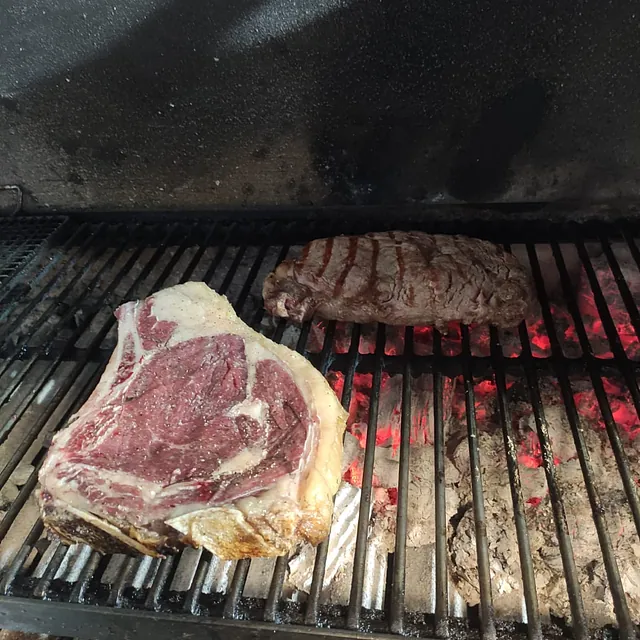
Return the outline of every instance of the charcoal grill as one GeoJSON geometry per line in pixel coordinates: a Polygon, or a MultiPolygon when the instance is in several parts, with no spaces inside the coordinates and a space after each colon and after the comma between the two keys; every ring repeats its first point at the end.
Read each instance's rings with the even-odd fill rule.
{"type": "Polygon", "coordinates": [[[628,607],[598,488],[598,472],[592,468],[572,387],[572,375],[585,375],[592,384],[636,529],[640,535],[640,501],[603,379],[613,375],[624,381],[632,410],[640,414],[639,361],[629,350],[640,336],[640,314],[629,283],[624,277],[612,243],[622,243],[640,269],[640,223],[623,216],[611,223],[597,219],[579,222],[567,215],[551,222],[546,215],[452,217],[415,211],[393,217],[393,228],[476,235],[508,246],[522,245],[531,265],[548,345],[541,353],[532,342],[530,327],[523,323],[516,334],[517,353],[505,354],[503,334],[491,327],[485,353],[475,353],[470,327],[460,327],[458,347],[452,351],[445,347],[450,338],[433,330],[430,353],[417,353],[413,328],[403,329],[402,350],[388,349],[389,328],[377,327],[373,353],[360,353],[361,326],[352,326],[348,349],[335,350],[336,322],[323,325],[319,349],[311,348],[312,322],[296,329],[284,321],[274,322],[264,316],[260,294],[263,276],[297,246],[317,236],[391,228],[389,217],[379,210],[347,215],[340,211],[185,216],[55,217],[16,216],[2,221],[0,313],[0,439],[6,449],[0,462],[0,486],[5,488],[25,461],[35,468],[20,484],[0,523],[0,627],[82,638],[133,637],[138,634],[161,638],[304,636],[381,637],[390,633],[435,638],[555,637],[566,634],[580,640],[595,633],[632,639],[637,627],[628,607]],[[112,557],[46,540],[41,522],[28,513],[48,439],[87,398],[100,376],[113,347],[115,320],[111,312],[124,300],[143,297],[163,287],[189,280],[202,280],[228,296],[241,318],[273,339],[291,344],[325,374],[340,372],[344,380],[342,404],[349,408],[356,373],[372,373],[369,422],[349,605],[325,604],[321,592],[328,544],[318,547],[309,597],[297,602],[282,598],[288,559],[276,560],[261,599],[243,594],[252,561],[236,562],[224,594],[204,589],[214,559],[209,553],[190,550],[162,560],[112,557]],[[504,441],[526,607],[520,621],[503,621],[494,615],[478,436],[475,382],[488,376],[495,383],[497,408],[504,441]],[[583,474],[616,615],[616,629],[589,629],[554,463],[540,387],[541,376],[552,376],[557,382],[583,474]],[[571,623],[543,616],[539,609],[512,425],[507,379],[523,381],[537,430],[571,610],[571,623]],[[435,519],[434,606],[419,612],[405,610],[405,587],[409,576],[406,542],[411,410],[411,377],[426,372],[433,376],[435,519]],[[443,385],[446,378],[458,378],[463,386],[476,534],[480,603],[457,618],[449,607],[443,385]],[[383,606],[374,610],[362,606],[379,390],[384,372],[402,376],[402,397],[396,544],[388,566],[383,606]],[[536,248],[539,242],[549,246],[558,271],[563,303],[575,329],[576,353],[567,354],[558,331],[536,248]],[[561,243],[573,246],[592,290],[607,349],[598,351],[580,309],[561,243]],[[621,337],[592,263],[593,245],[605,257],[634,335],[621,337]],[[174,580],[180,564],[190,562],[187,581],[177,588],[174,580]]]}

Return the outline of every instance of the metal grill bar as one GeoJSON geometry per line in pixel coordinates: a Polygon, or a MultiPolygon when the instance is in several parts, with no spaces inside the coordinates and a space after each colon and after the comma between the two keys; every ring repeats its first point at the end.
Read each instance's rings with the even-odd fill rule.
{"type": "Polygon", "coordinates": [[[408,327],[405,332],[404,353],[404,367],[402,385],[400,450],[396,530],[396,543],[395,548],[389,612],[391,632],[399,634],[404,631],[406,547],[409,489],[409,477],[411,414],[411,358],[413,354],[413,328],[408,327]]]}
{"type": "MultiPolygon", "coordinates": [[[[266,621],[275,621],[278,607],[278,603],[282,592],[288,566],[288,556],[280,556],[277,560],[266,603],[263,618],[266,621]]],[[[309,334],[310,324],[306,323],[301,332],[299,338],[296,348],[297,352],[303,354],[305,351],[309,334]]],[[[281,322],[276,329],[274,340],[280,344],[286,324],[281,322]]],[[[259,323],[263,314],[262,308],[256,315],[255,321],[259,323]]],[[[281,252],[280,255],[283,259],[287,252],[281,252]]],[[[328,343],[325,337],[325,345],[328,343]]]]}
{"type": "Polygon", "coordinates": [[[465,361],[463,377],[464,382],[466,417],[467,421],[470,468],[473,499],[473,506],[475,523],[480,595],[480,624],[482,637],[486,640],[490,640],[496,637],[490,574],[488,543],[487,539],[480,455],[478,447],[478,432],[475,411],[475,397],[470,362],[471,352],[468,326],[464,325],[461,328],[465,361]]]}
{"type": "MultiPolygon", "coordinates": [[[[588,630],[572,547],[562,496],[556,481],[555,465],[548,426],[545,416],[536,372],[530,363],[533,356],[526,327],[522,324],[520,328],[520,335],[523,356],[525,360],[525,372],[539,440],[542,450],[544,467],[551,499],[558,541],[561,554],[572,616],[572,624],[576,638],[582,640],[588,638],[588,630]]],[[[527,244],[527,250],[538,295],[544,295],[544,284],[534,245],[527,244]]],[[[545,321],[550,318],[550,306],[542,304],[542,311],[545,321]]]]}
{"type": "Polygon", "coordinates": [[[373,470],[377,428],[383,357],[386,339],[384,324],[378,327],[375,352],[376,356],[376,365],[373,373],[372,390],[367,431],[363,474],[354,559],[354,564],[349,605],[347,615],[347,628],[355,630],[359,628],[362,605],[364,574],[367,550],[367,537],[373,480],[373,470]]]}
{"type": "Polygon", "coordinates": [[[614,277],[617,286],[631,320],[636,335],[636,339],[640,340],[640,312],[622,272],[620,265],[614,254],[611,246],[605,237],[601,236],[600,240],[602,248],[614,277]]]}
{"type": "MultiPolygon", "coordinates": [[[[328,549],[328,541],[317,549],[311,588],[305,612],[305,624],[316,624],[318,612],[319,600],[322,588],[326,561],[326,556],[328,549]]],[[[327,375],[330,363],[333,342],[335,334],[335,322],[331,322],[327,328],[321,354],[321,359],[320,370],[323,375],[327,375]]],[[[303,354],[308,335],[305,335],[305,339],[304,346],[299,342],[297,349],[303,354]]]]}
{"type": "Polygon", "coordinates": [[[564,374],[559,380],[567,414],[572,429],[588,495],[591,503],[594,521],[596,526],[614,603],[615,611],[620,627],[621,638],[635,638],[635,632],[633,624],[630,618],[625,596],[607,527],[606,520],[603,514],[605,510],[594,483],[593,479],[594,475],[590,459],[568,380],[564,374]]]}
{"type": "Polygon", "coordinates": [[[54,556],[48,565],[42,578],[38,582],[34,590],[34,597],[43,599],[47,598],[48,592],[54,577],[63,561],[68,549],[65,545],[58,543],[54,556]]]}
{"type": "Polygon", "coordinates": [[[490,331],[491,335],[491,355],[495,373],[497,408],[502,429],[514,512],[514,518],[518,543],[527,616],[527,632],[529,640],[540,640],[542,636],[542,630],[536,590],[535,578],[528,531],[524,511],[520,475],[518,465],[515,441],[511,420],[511,413],[508,405],[506,379],[504,371],[504,358],[498,332],[493,326],[490,331]]]}
{"type": "MultiPolygon", "coordinates": [[[[585,247],[582,241],[577,240],[575,244],[590,284],[598,310],[601,319],[611,347],[611,349],[617,359],[622,362],[627,359],[622,343],[601,288],[585,247]]],[[[555,243],[553,243],[554,254],[559,255],[555,243]]]]}
{"type": "MultiPolygon", "coordinates": [[[[573,395],[567,374],[561,358],[561,347],[558,340],[554,324],[550,314],[545,314],[545,321],[553,352],[557,360],[558,377],[568,419],[572,429],[588,495],[592,508],[594,521],[599,538],[620,629],[621,638],[635,638],[635,629],[630,617],[626,600],[604,515],[604,508],[593,481],[594,475],[573,395]]],[[[556,261],[561,272],[566,274],[566,268],[563,257],[558,247],[554,244],[553,248],[556,261]]],[[[538,291],[542,304],[547,302],[545,290],[538,291]]],[[[564,293],[571,295],[569,290],[564,293]]]]}
{"type": "MultiPolygon", "coordinates": [[[[583,242],[576,241],[578,252],[594,295],[594,299],[613,354],[629,388],[637,412],[640,417],[640,391],[614,322],[605,299],[583,242]]],[[[554,245],[554,255],[560,266],[562,257],[554,245]]]]}
{"type": "Polygon", "coordinates": [[[136,564],[140,561],[136,558],[128,558],[121,567],[117,578],[113,584],[107,600],[107,605],[115,607],[120,607],[122,604],[124,590],[134,571],[136,564]]]}
{"type": "Polygon", "coordinates": [[[244,559],[238,561],[229,592],[226,600],[223,614],[225,618],[236,618],[237,614],[236,609],[247,579],[250,563],[250,559],[244,559]]]}
{"type": "MultiPolygon", "coordinates": [[[[336,352],[337,325],[327,324],[319,353],[310,353],[311,322],[294,331],[287,322],[263,323],[265,310],[253,298],[260,295],[260,275],[282,260],[303,239],[332,234],[323,227],[294,222],[241,223],[222,220],[193,223],[69,223],[59,234],[54,259],[23,266],[11,276],[12,291],[28,280],[32,287],[23,301],[12,296],[11,291],[1,292],[5,357],[0,364],[0,408],[6,412],[0,435],[6,446],[19,426],[20,441],[3,460],[0,487],[7,483],[23,459],[35,467],[0,523],[0,539],[13,533],[37,483],[37,473],[46,450],[32,451],[42,434],[59,429],[86,399],[101,375],[107,356],[105,342],[116,322],[98,315],[106,304],[117,305],[125,298],[142,297],[170,283],[187,281],[195,275],[228,295],[238,314],[278,342],[285,340],[314,362],[324,375],[337,371],[343,375],[342,405],[351,408],[356,374],[372,374],[361,499],[358,509],[353,568],[344,610],[325,603],[325,575],[330,539],[317,547],[309,592],[300,602],[283,600],[290,558],[278,558],[264,589],[264,602],[247,597],[256,565],[247,560],[237,562],[225,594],[213,594],[210,581],[219,561],[206,551],[151,562],[130,558],[118,563],[85,550],[71,585],[56,578],[78,553],[57,542],[43,547],[41,521],[34,523],[0,577],[0,610],[12,611],[11,602],[23,602],[22,595],[33,598],[44,607],[49,597],[77,604],[90,602],[99,614],[134,608],[139,621],[152,613],[206,621],[237,634],[269,633],[287,623],[292,634],[316,634],[318,625],[332,626],[332,633],[349,639],[362,632],[375,638],[388,633],[446,638],[451,635],[474,636],[476,620],[453,621],[449,612],[447,480],[448,435],[445,431],[445,387],[449,380],[462,374],[480,595],[479,630],[483,639],[521,633],[494,617],[487,524],[493,513],[484,510],[483,466],[492,463],[479,451],[484,425],[476,410],[476,382],[481,376],[495,380],[496,426],[502,433],[520,561],[528,640],[540,640],[548,634],[541,618],[522,488],[507,376],[524,379],[540,445],[571,610],[573,638],[584,640],[590,634],[580,588],[581,575],[576,565],[541,392],[542,379],[556,378],[577,453],[619,625],[619,638],[634,638],[635,622],[628,605],[616,555],[583,431],[588,428],[578,414],[571,376],[587,371],[639,535],[640,531],[640,502],[625,446],[617,427],[602,376],[620,373],[640,417],[640,394],[636,379],[640,366],[627,356],[583,236],[573,227],[565,235],[573,240],[613,355],[596,357],[555,233],[537,236],[552,239],[550,245],[582,354],[574,359],[565,357],[534,244],[526,245],[550,346],[550,356],[535,357],[525,324],[517,331],[522,349],[519,357],[505,357],[503,334],[491,328],[488,357],[473,356],[471,329],[461,327],[462,352],[445,356],[439,331],[433,331],[432,353],[418,356],[414,350],[414,329],[405,329],[401,356],[385,352],[386,341],[394,332],[378,326],[373,353],[360,353],[361,327],[353,326],[347,351],[336,352]],[[435,537],[433,617],[406,611],[412,569],[407,544],[412,447],[413,381],[426,372],[432,384],[435,537]],[[383,610],[372,612],[363,607],[370,551],[374,468],[383,376],[401,376],[399,450],[395,547],[389,557],[383,610]],[[87,288],[94,288],[93,302],[80,320],[60,338],[57,334],[82,307],[87,288]],[[36,401],[53,376],[61,378],[45,404],[36,401]],[[31,328],[14,345],[7,338],[26,321],[31,328]],[[68,304],[55,323],[48,322],[59,301],[68,304]],[[186,584],[180,566],[189,561],[186,584]],[[273,248],[273,237],[283,244],[273,248]]],[[[602,226],[595,225],[591,237],[598,239],[636,336],[640,327],[640,313],[618,256],[602,226]]],[[[634,227],[623,228],[632,258],[640,268],[640,254],[633,238],[634,227]]],[[[447,348],[455,341],[448,335],[447,348]]]]}
{"type": "Polygon", "coordinates": [[[161,595],[164,590],[171,582],[172,574],[176,567],[177,563],[175,557],[170,556],[160,561],[159,567],[145,601],[145,608],[151,610],[156,610],[159,608],[161,595]]]}
{"type": "MultiPolygon", "coordinates": [[[[317,549],[312,580],[312,584],[305,613],[305,624],[310,625],[317,624],[319,603],[323,582],[329,544],[329,539],[319,545],[317,549]]],[[[358,359],[358,348],[360,340],[360,328],[357,324],[352,330],[349,354],[349,359],[350,363],[347,370],[341,401],[342,405],[345,410],[349,409],[351,401],[354,377],[358,359]]]]}
{"type": "MultiPolygon", "coordinates": [[[[39,384],[34,385],[30,392],[12,418],[5,423],[0,431],[0,443],[4,440],[24,413],[31,402],[42,389],[53,372],[63,360],[65,356],[76,341],[88,327],[90,321],[104,303],[109,295],[113,293],[119,280],[134,266],[141,255],[145,247],[144,245],[133,252],[125,264],[114,276],[110,284],[102,294],[99,299],[94,313],[74,330],[63,352],[53,360],[41,378],[39,384]]],[[[38,348],[15,379],[10,389],[0,400],[1,405],[16,389],[18,385],[23,381],[46,350],[52,348],[55,336],[51,336],[48,343],[38,348]]],[[[90,291],[95,286],[101,276],[116,262],[118,255],[115,251],[88,285],[90,291]]],[[[98,346],[107,334],[113,323],[112,318],[105,325],[92,344],[98,346]]],[[[4,485],[7,479],[14,469],[8,464],[0,474],[0,486],[4,485]]],[[[156,250],[154,255],[147,265],[150,271],[162,255],[160,250],[156,250]]],[[[63,323],[68,322],[74,313],[72,308],[62,319],[63,323]]],[[[166,237],[165,242],[175,231],[175,227],[166,237]]],[[[47,318],[43,316],[42,323],[47,318]]]]}
{"type": "Polygon", "coordinates": [[[5,573],[0,584],[0,593],[6,595],[11,592],[11,587],[17,575],[33,548],[33,547],[42,534],[43,530],[43,524],[39,519],[32,527],[23,544],[8,569],[5,573]]]}
{"type": "MultiPolygon", "coordinates": [[[[640,536],[640,503],[635,482],[629,470],[629,463],[612,414],[611,409],[602,381],[600,369],[595,362],[595,358],[591,358],[587,363],[587,367],[598,403],[602,413],[610,443],[618,466],[625,491],[633,515],[636,528],[640,536]]],[[[574,323],[581,347],[586,354],[593,355],[583,320],[579,311],[562,253],[557,246],[553,246],[554,256],[559,272],[568,307],[574,323]]],[[[561,368],[566,377],[566,368],[556,345],[556,354],[557,366],[561,368]]],[[[640,418],[638,399],[633,392],[635,384],[629,387],[636,410],[640,418]]],[[[557,343],[557,336],[554,328],[549,338],[557,343]]]]}
{"type": "Polygon", "coordinates": [[[263,616],[264,622],[275,622],[277,617],[279,602],[281,598],[284,584],[288,568],[288,556],[281,556],[277,558],[271,582],[267,599],[265,603],[265,610],[263,616]]]}
{"type": "MultiPolygon", "coordinates": [[[[12,280],[21,281],[29,271],[30,265],[28,261],[21,270],[15,273],[12,279],[2,284],[4,290],[0,296],[0,308],[4,308],[0,321],[4,320],[18,305],[21,296],[16,295],[16,290],[21,288],[21,284],[32,289],[38,290],[45,294],[51,289],[49,283],[43,287],[39,283],[53,270],[53,277],[52,281],[56,281],[62,274],[62,270],[73,262],[74,257],[78,252],[74,246],[78,239],[86,233],[88,228],[87,223],[78,227],[59,249],[54,256],[50,258],[29,283],[12,282],[12,280]],[[13,298],[13,301],[4,302],[9,298],[13,298]]],[[[39,298],[34,298],[33,303],[39,298]]]]}
{"type": "Polygon", "coordinates": [[[446,540],[447,534],[447,525],[445,483],[445,432],[443,406],[443,377],[439,365],[442,357],[441,340],[440,332],[436,329],[433,336],[433,352],[436,359],[434,364],[433,381],[434,446],[435,498],[435,604],[434,635],[439,638],[445,638],[449,636],[447,558],[446,540]]]}
{"type": "Polygon", "coordinates": [[[101,558],[100,553],[93,551],[87,563],[83,569],[78,580],[75,585],[70,597],[70,602],[75,603],[83,603],[85,600],[85,594],[91,580],[99,565],[101,558]]]}
{"type": "MultiPolygon", "coordinates": [[[[0,399],[0,403],[4,402],[24,379],[31,370],[38,359],[46,349],[51,348],[54,337],[50,334],[50,340],[48,344],[42,346],[34,352],[17,378],[0,399]]],[[[87,290],[92,290],[103,276],[113,267],[121,253],[114,250],[100,269],[86,286],[87,290]]],[[[1,372],[0,376],[4,375],[8,369],[17,359],[22,349],[26,348],[32,336],[27,336],[15,346],[13,358],[9,359],[1,372]]],[[[60,318],[59,323],[55,326],[66,326],[72,319],[76,306],[80,304],[79,299],[84,294],[80,293],[75,299],[70,301],[72,306],[66,314],[60,318]]],[[[31,328],[31,335],[36,334],[46,323],[55,306],[54,302],[41,314],[39,321],[31,328]]],[[[66,300],[67,294],[70,293],[84,274],[79,270],[74,278],[61,293],[61,299],[66,300]]],[[[129,259],[126,265],[117,275],[120,276],[127,272],[136,262],[144,247],[140,247],[129,259]]],[[[86,320],[81,326],[77,327],[70,341],[78,337],[87,326],[86,320]]],[[[109,294],[111,290],[107,290],[97,303],[101,305],[109,294]]],[[[17,317],[16,322],[7,328],[7,333],[11,332],[21,319],[17,317]]],[[[106,242],[104,246],[105,251],[100,253],[99,259],[108,252],[106,242]]],[[[88,263],[91,257],[89,254],[86,258],[88,263]]]]}
{"type": "Polygon", "coordinates": [[[0,240],[0,284],[8,287],[12,280],[18,280],[40,250],[57,234],[64,234],[66,218],[60,216],[40,217],[32,217],[16,216],[3,219],[3,234],[0,240]]]}

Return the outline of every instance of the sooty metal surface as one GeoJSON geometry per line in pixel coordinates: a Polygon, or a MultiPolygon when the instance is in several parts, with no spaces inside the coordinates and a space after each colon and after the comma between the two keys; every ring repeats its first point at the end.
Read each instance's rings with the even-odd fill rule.
{"type": "MultiPolygon", "coordinates": [[[[314,321],[298,327],[265,316],[260,295],[263,278],[276,264],[309,239],[331,234],[389,228],[389,220],[370,218],[355,225],[338,216],[307,219],[210,218],[118,222],[74,219],[67,221],[47,250],[19,269],[3,272],[0,338],[0,481],[3,518],[0,522],[0,627],[80,637],[119,638],[153,633],[157,638],[229,636],[306,635],[406,634],[427,637],[527,637],[531,640],[566,634],[582,640],[594,633],[634,638],[638,617],[628,604],[629,590],[599,493],[599,474],[590,461],[585,414],[577,400],[576,375],[587,381],[618,470],[636,533],[640,532],[640,504],[629,460],[630,437],[640,413],[638,286],[629,277],[629,264],[640,279],[639,228],[630,222],[552,225],[541,221],[509,225],[485,222],[470,231],[504,244],[530,266],[540,305],[539,319],[523,323],[515,333],[480,327],[454,327],[445,335],[429,328],[364,327],[314,321]],[[359,376],[370,375],[367,424],[354,545],[348,602],[332,602],[323,585],[330,543],[317,547],[308,594],[285,591],[289,559],[223,562],[206,552],[190,549],[167,559],[103,557],[82,545],[66,546],[45,538],[33,495],[48,440],[87,398],[100,376],[116,340],[113,310],[123,302],[187,280],[202,280],[230,299],[241,318],[270,337],[303,353],[326,375],[338,380],[343,407],[352,410],[359,376]],[[585,584],[566,513],[544,396],[549,377],[557,387],[588,497],[617,630],[597,630],[584,600],[585,584]],[[519,557],[522,615],[507,620],[493,612],[500,589],[492,564],[493,544],[487,533],[485,466],[478,443],[486,428],[479,381],[490,381],[503,445],[499,457],[505,461],[519,557]],[[452,594],[446,467],[449,454],[444,386],[456,379],[465,395],[459,414],[466,433],[475,535],[478,602],[468,607],[452,594]],[[527,514],[532,507],[523,497],[521,474],[526,465],[518,452],[512,415],[516,401],[528,404],[539,446],[537,467],[544,470],[568,601],[567,620],[561,620],[541,597],[527,514]],[[373,555],[368,535],[375,487],[374,470],[382,388],[389,376],[401,376],[396,535],[377,599],[369,593],[368,563],[373,555]],[[409,477],[412,454],[412,380],[425,373],[432,377],[432,433],[435,540],[430,581],[420,582],[408,557],[409,477]],[[409,588],[431,594],[417,606],[408,606],[409,588]],[[585,308],[575,273],[592,293],[585,308]],[[606,289],[595,264],[606,264],[610,278],[606,289]],[[614,405],[609,384],[613,378],[620,383],[614,405]],[[526,399],[516,400],[512,390],[520,384],[526,399]],[[619,399],[629,398],[623,422],[619,399]]],[[[14,240],[2,244],[2,265],[12,264],[14,248],[31,243],[32,222],[17,218],[8,223],[14,240]]],[[[395,227],[451,232],[446,222],[395,221],[395,227]]],[[[37,222],[38,239],[50,234],[60,220],[37,222]]]]}
{"type": "Polygon", "coordinates": [[[4,284],[9,278],[32,258],[38,250],[61,225],[64,221],[63,217],[52,217],[47,218],[35,217],[27,219],[23,218],[10,218],[2,219],[0,230],[0,286],[4,284]]]}

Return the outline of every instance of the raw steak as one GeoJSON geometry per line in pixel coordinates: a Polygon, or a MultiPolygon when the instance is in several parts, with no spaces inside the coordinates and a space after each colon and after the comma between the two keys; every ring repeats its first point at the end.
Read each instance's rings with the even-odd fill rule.
{"type": "Polygon", "coordinates": [[[44,523],[66,541],[83,541],[102,551],[136,551],[153,555],[184,543],[203,546],[223,558],[283,555],[305,540],[315,545],[329,534],[332,500],[340,482],[342,439],[346,415],[326,381],[302,356],[257,334],[238,319],[229,303],[202,283],[188,283],[161,291],[146,300],[124,304],[118,310],[118,343],[105,372],[89,400],[55,438],[39,475],[44,523]]]}
{"type": "Polygon", "coordinates": [[[299,259],[283,261],[266,279],[263,288],[264,305],[270,314],[302,322],[317,314],[323,318],[363,323],[382,322],[393,325],[435,325],[443,330],[449,322],[492,324],[504,328],[512,328],[525,318],[534,297],[528,274],[518,260],[498,246],[483,240],[461,236],[434,235],[418,232],[384,232],[349,237],[345,236],[316,240],[305,246],[299,259]]]}

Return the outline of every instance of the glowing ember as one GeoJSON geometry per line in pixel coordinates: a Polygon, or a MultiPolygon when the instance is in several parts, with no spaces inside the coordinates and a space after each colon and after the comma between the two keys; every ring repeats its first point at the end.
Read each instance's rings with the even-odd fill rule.
{"type": "Polygon", "coordinates": [[[491,379],[487,379],[475,385],[475,393],[483,396],[489,394],[494,394],[496,391],[496,386],[495,382],[491,379]]]}
{"type": "Polygon", "coordinates": [[[490,336],[489,327],[482,325],[470,325],[469,330],[471,353],[473,357],[486,357],[490,355],[490,336]]]}
{"type": "Polygon", "coordinates": [[[414,350],[415,354],[420,356],[431,355],[433,351],[433,328],[429,326],[414,327],[414,350]]]}
{"type": "Polygon", "coordinates": [[[351,344],[351,336],[353,329],[353,324],[351,323],[337,322],[336,324],[333,348],[334,352],[338,354],[343,354],[348,352],[351,344]]]}
{"type": "Polygon", "coordinates": [[[393,326],[387,326],[386,332],[385,355],[401,355],[404,353],[405,331],[406,331],[405,327],[393,326]]]}
{"type": "Polygon", "coordinates": [[[449,323],[446,332],[443,333],[442,340],[442,353],[447,356],[451,356],[460,355],[462,347],[461,329],[459,324],[455,323],[449,323]]]}
{"type": "Polygon", "coordinates": [[[474,385],[474,390],[476,399],[474,404],[476,420],[479,422],[484,422],[489,415],[493,414],[493,409],[496,390],[496,386],[493,380],[488,379],[474,385]]]}
{"type": "MultiPolygon", "coordinates": [[[[343,480],[358,488],[362,488],[364,477],[364,470],[363,466],[358,459],[355,459],[349,466],[343,475],[343,480]]],[[[381,485],[379,480],[374,473],[372,479],[373,487],[380,487],[381,485]]]]}
{"type": "Polygon", "coordinates": [[[543,462],[541,446],[537,436],[534,432],[528,432],[522,441],[521,441],[517,457],[519,462],[526,467],[535,469],[542,466],[543,462]]]}
{"type": "MultiPolygon", "coordinates": [[[[387,477],[378,466],[378,457],[395,461],[400,447],[402,415],[402,376],[383,373],[379,398],[373,485],[373,510],[394,508],[397,503],[397,488],[380,479],[387,477]]],[[[517,458],[522,474],[541,473],[544,461],[526,390],[520,387],[508,392],[508,402],[513,415],[517,458]]],[[[540,377],[545,414],[550,423],[550,444],[554,454],[554,465],[564,465],[577,457],[574,444],[556,379],[540,377]]],[[[630,358],[640,359],[640,344],[617,288],[617,284],[607,266],[594,262],[597,276],[624,349],[630,358]]],[[[411,429],[409,438],[411,445],[431,445],[433,441],[433,389],[431,376],[426,374],[412,379],[411,429]]],[[[589,343],[595,355],[602,358],[612,357],[609,343],[587,278],[583,275],[576,289],[576,299],[589,343]]],[[[640,433],[640,420],[625,384],[612,378],[601,378],[615,424],[628,440],[634,440],[640,433]]],[[[363,450],[366,446],[373,376],[357,372],[354,377],[347,428],[363,450]]],[[[474,411],[480,434],[501,428],[496,413],[496,385],[493,377],[474,381],[474,411]]],[[[565,357],[574,358],[583,355],[573,317],[561,302],[553,302],[550,306],[555,334],[565,357]]],[[[572,381],[576,406],[584,427],[605,428],[594,389],[583,376],[572,381]]],[[[464,437],[466,417],[463,379],[445,379],[446,392],[443,401],[445,416],[454,415],[464,437]]],[[[536,315],[525,322],[533,356],[537,358],[551,357],[551,341],[542,316],[536,315]]],[[[475,357],[486,357],[492,354],[489,327],[469,326],[471,354],[475,357]]],[[[461,326],[454,323],[441,333],[442,354],[446,357],[460,355],[462,351],[461,326]]],[[[421,357],[433,354],[433,327],[415,327],[413,331],[413,352],[421,357]]],[[[405,348],[405,327],[386,327],[385,356],[401,356],[405,348]]],[[[518,330],[501,331],[499,335],[504,357],[518,357],[522,351],[518,330]]],[[[375,353],[378,325],[362,326],[359,350],[362,354],[375,353]]],[[[337,322],[334,344],[335,353],[346,353],[350,345],[352,325],[337,322]]],[[[359,488],[363,483],[362,455],[349,463],[343,479],[359,488]]],[[[321,322],[312,324],[312,334],[317,351],[321,350],[326,326],[321,322]]],[[[536,493],[525,495],[526,505],[536,510],[545,500],[543,488],[536,493]]],[[[344,374],[331,372],[329,380],[340,398],[344,389],[344,374]]],[[[640,301],[640,277],[631,288],[640,301]]],[[[511,389],[514,379],[508,379],[507,390],[511,389]]]]}
{"type": "MultiPolygon", "coordinates": [[[[480,426],[492,418],[495,412],[496,392],[496,385],[493,378],[488,378],[474,384],[474,394],[475,398],[474,407],[476,420],[480,426]]],[[[459,377],[457,388],[461,391],[455,395],[452,413],[458,420],[462,421],[466,420],[466,411],[464,394],[462,392],[464,385],[462,377],[459,377]]],[[[513,380],[508,380],[506,384],[507,391],[513,384],[513,380]]]]}
{"type": "Polygon", "coordinates": [[[540,320],[533,325],[527,324],[527,329],[532,349],[534,356],[543,357],[550,355],[551,351],[549,338],[542,320],[540,320]]]}
{"type": "MultiPolygon", "coordinates": [[[[375,446],[390,447],[395,455],[400,445],[402,417],[401,401],[403,380],[402,376],[393,376],[383,373],[381,380],[375,446]]],[[[410,444],[430,444],[432,440],[432,422],[431,407],[433,390],[430,376],[424,375],[411,379],[412,395],[410,438],[410,444]]],[[[370,399],[372,388],[372,374],[355,373],[352,397],[347,427],[350,433],[356,437],[361,447],[365,448],[368,428],[370,399]]],[[[336,393],[342,394],[345,378],[340,374],[330,374],[329,380],[336,393]]],[[[452,386],[448,382],[445,386],[448,393],[452,386]]]]}
{"type": "MultiPolygon", "coordinates": [[[[599,283],[613,321],[626,354],[633,359],[638,359],[640,355],[640,342],[631,322],[612,272],[608,268],[604,269],[596,269],[596,277],[599,283]]],[[[627,276],[625,280],[637,305],[640,300],[640,279],[634,264],[629,270],[623,267],[623,271],[627,271],[627,276]]]]}
{"type": "Polygon", "coordinates": [[[377,324],[367,324],[361,326],[361,331],[359,347],[359,353],[364,354],[370,354],[375,352],[376,341],[378,329],[377,324]]]}
{"type": "MultiPolygon", "coordinates": [[[[391,446],[395,455],[399,449],[400,443],[400,429],[390,425],[386,425],[376,431],[376,446],[391,446]]],[[[398,408],[393,411],[399,416],[400,412],[398,408]]]]}
{"type": "MultiPolygon", "coordinates": [[[[625,386],[611,378],[602,377],[602,382],[616,425],[633,441],[640,433],[640,420],[633,404],[629,393],[625,386]]],[[[593,389],[589,385],[589,388],[574,392],[574,401],[580,414],[601,428],[605,427],[597,398],[593,389]]]]}
{"type": "MultiPolygon", "coordinates": [[[[372,389],[373,376],[370,374],[355,373],[353,381],[353,388],[351,401],[349,411],[348,427],[355,436],[357,431],[358,425],[363,425],[365,429],[369,418],[369,412],[370,400],[372,389]]],[[[385,385],[381,383],[381,388],[385,385]]]]}

